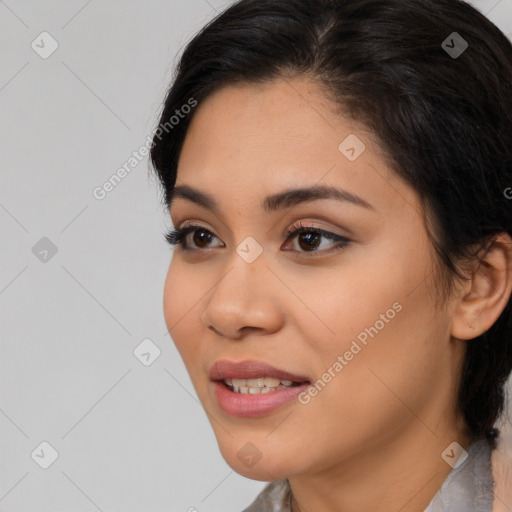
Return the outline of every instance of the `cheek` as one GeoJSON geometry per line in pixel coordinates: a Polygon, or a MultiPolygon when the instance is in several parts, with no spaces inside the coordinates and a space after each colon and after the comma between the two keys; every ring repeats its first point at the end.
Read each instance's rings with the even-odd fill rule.
{"type": "Polygon", "coordinates": [[[195,333],[199,328],[200,297],[205,294],[204,287],[199,283],[195,284],[193,279],[177,261],[173,259],[169,267],[164,285],[163,302],[164,315],[167,328],[175,345],[188,368],[189,356],[196,348],[193,341],[201,338],[195,333]]]}
{"type": "Polygon", "coordinates": [[[164,315],[168,331],[169,331],[174,340],[175,328],[181,315],[183,307],[179,305],[184,303],[178,299],[186,293],[187,288],[183,288],[183,280],[179,278],[179,273],[176,272],[176,266],[173,261],[171,261],[164,284],[163,303],[164,315]]]}
{"type": "Polygon", "coordinates": [[[401,322],[401,318],[405,315],[404,310],[423,309],[424,305],[412,305],[411,300],[412,296],[406,297],[411,288],[408,284],[415,279],[403,270],[392,272],[384,266],[378,258],[372,263],[366,258],[353,258],[353,262],[346,258],[343,265],[329,271],[312,273],[309,277],[294,278],[289,276],[288,281],[294,282],[294,293],[303,300],[289,309],[290,316],[294,318],[303,339],[313,348],[322,364],[327,366],[333,363],[337,356],[350,350],[353,341],[357,341],[363,351],[372,339],[381,340],[401,322]]]}
{"type": "Polygon", "coordinates": [[[424,279],[428,275],[429,261],[412,251],[397,251],[389,258],[383,250],[373,263],[357,259],[350,266],[350,272],[340,269],[334,276],[316,281],[317,293],[305,295],[308,285],[297,291],[308,298],[308,305],[318,318],[310,314],[299,317],[300,330],[313,356],[316,378],[328,382],[310,402],[319,414],[326,409],[333,411],[332,424],[336,426],[358,419],[368,422],[368,428],[372,430],[396,415],[406,419],[410,414],[404,403],[411,406],[429,400],[427,391],[434,378],[441,379],[446,368],[440,361],[448,359],[446,336],[447,319],[435,314],[433,299],[426,288],[431,285],[431,278],[424,279]],[[403,254],[408,254],[406,262],[403,254]],[[395,265],[388,264],[391,259],[395,265]]]}
{"type": "MultiPolygon", "coordinates": [[[[426,322],[421,322],[421,310],[411,303],[403,301],[403,308],[378,332],[356,328],[345,329],[342,320],[338,320],[338,339],[336,343],[331,342],[321,347],[320,339],[318,346],[318,355],[312,355],[316,360],[316,378],[327,384],[318,384],[319,391],[308,403],[297,407],[294,416],[298,420],[297,432],[301,433],[301,445],[314,446],[319,456],[312,461],[305,457],[301,464],[323,467],[330,462],[334,464],[341,457],[346,457],[375,448],[406,431],[413,424],[418,423],[438,397],[439,391],[439,382],[443,382],[442,365],[438,364],[442,354],[431,346],[441,347],[430,339],[436,335],[426,322]],[[360,342],[356,335],[362,332],[367,334],[366,344],[360,342]],[[343,356],[343,364],[339,361],[338,356],[343,356]]],[[[371,314],[368,319],[374,326],[375,320],[371,314]]]]}
{"type": "MultiPolygon", "coordinates": [[[[300,312],[301,326],[325,338],[318,346],[322,350],[328,340],[337,340],[356,335],[361,331],[372,326],[378,321],[381,326],[380,315],[391,309],[388,316],[394,317],[393,304],[398,302],[402,304],[409,303],[408,310],[425,308],[424,298],[420,298],[418,303],[413,304],[418,298],[418,294],[413,291],[429,275],[428,241],[411,237],[412,229],[407,225],[390,233],[382,233],[368,244],[354,244],[341,253],[335,265],[297,271],[292,270],[285,277],[286,282],[293,283],[293,291],[301,300],[302,304],[296,301],[296,307],[300,312]]],[[[385,330],[389,324],[385,322],[385,330]]]]}

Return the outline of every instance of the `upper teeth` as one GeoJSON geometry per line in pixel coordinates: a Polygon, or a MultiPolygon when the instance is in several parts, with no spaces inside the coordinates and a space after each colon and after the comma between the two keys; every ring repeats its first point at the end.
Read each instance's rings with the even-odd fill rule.
{"type": "Polygon", "coordinates": [[[234,392],[248,393],[252,394],[257,393],[275,391],[279,386],[288,387],[294,383],[290,380],[282,380],[270,377],[259,377],[261,378],[244,379],[228,378],[224,379],[225,383],[232,388],[234,392]]]}

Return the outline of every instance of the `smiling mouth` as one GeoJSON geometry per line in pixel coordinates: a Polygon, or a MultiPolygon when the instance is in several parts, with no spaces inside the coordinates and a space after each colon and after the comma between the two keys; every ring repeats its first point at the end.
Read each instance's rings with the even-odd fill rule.
{"type": "Polygon", "coordinates": [[[225,384],[227,388],[233,392],[243,394],[262,394],[274,392],[280,390],[293,388],[309,382],[298,382],[270,377],[260,377],[248,379],[226,378],[221,381],[225,384]]]}

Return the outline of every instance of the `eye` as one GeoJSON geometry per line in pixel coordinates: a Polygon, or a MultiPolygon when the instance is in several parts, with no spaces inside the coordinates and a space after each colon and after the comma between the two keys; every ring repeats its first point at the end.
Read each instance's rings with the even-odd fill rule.
{"type": "Polygon", "coordinates": [[[300,223],[296,226],[292,226],[286,233],[286,240],[297,238],[296,242],[299,248],[304,250],[303,251],[299,250],[298,252],[330,252],[334,249],[335,250],[343,248],[348,245],[351,241],[345,237],[313,226],[305,226],[300,223]],[[331,245],[331,249],[323,250],[317,250],[322,248],[322,238],[336,243],[331,245]]]}
{"type": "Polygon", "coordinates": [[[200,249],[206,248],[213,238],[218,238],[204,227],[192,224],[189,224],[177,229],[170,229],[165,235],[165,240],[172,246],[181,245],[184,250],[196,250],[195,248],[191,248],[189,245],[188,235],[193,233],[192,240],[196,247],[200,249]]]}
{"type": "MultiPolygon", "coordinates": [[[[341,249],[348,245],[351,241],[345,237],[322,229],[311,226],[305,226],[299,223],[298,226],[292,226],[285,234],[287,242],[292,239],[297,238],[298,249],[292,249],[297,252],[330,252],[333,250],[341,249]],[[331,248],[326,250],[322,246],[322,239],[337,243],[331,244],[331,248]]],[[[165,235],[165,240],[172,246],[181,245],[183,250],[192,251],[209,248],[209,244],[217,237],[207,229],[199,225],[189,224],[181,228],[169,230],[165,235]],[[193,235],[191,238],[194,247],[189,246],[189,235],[193,235]]]]}

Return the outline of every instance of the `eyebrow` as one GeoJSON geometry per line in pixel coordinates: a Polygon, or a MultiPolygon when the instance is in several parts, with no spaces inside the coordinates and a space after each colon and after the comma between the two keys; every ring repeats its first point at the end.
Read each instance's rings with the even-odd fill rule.
{"type": "MultiPolygon", "coordinates": [[[[266,197],[262,203],[263,210],[267,213],[271,213],[280,210],[286,209],[300,204],[323,199],[335,199],[344,202],[350,203],[370,210],[374,210],[372,205],[357,195],[346,190],[337,188],[330,186],[312,186],[314,187],[289,189],[266,197]]],[[[174,187],[170,195],[168,208],[170,209],[174,200],[178,198],[185,199],[194,203],[217,214],[219,213],[220,207],[214,197],[193,187],[186,185],[179,185],[174,187]]]]}

